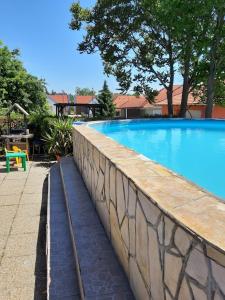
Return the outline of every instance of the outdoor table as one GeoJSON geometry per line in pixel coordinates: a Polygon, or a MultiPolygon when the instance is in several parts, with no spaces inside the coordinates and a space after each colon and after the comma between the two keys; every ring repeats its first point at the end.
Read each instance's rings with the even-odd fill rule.
{"type": "Polygon", "coordinates": [[[9,152],[11,153],[6,153],[6,168],[7,172],[10,172],[10,159],[15,158],[21,158],[22,160],[22,166],[25,172],[26,170],[26,154],[23,152],[15,152],[13,153],[9,152]]]}
{"type": "Polygon", "coordinates": [[[9,151],[12,147],[12,146],[16,146],[22,150],[27,150],[28,156],[30,152],[29,145],[29,139],[33,138],[34,135],[32,134],[9,134],[7,135],[1,135],[2,138],[6,140],[6,147],[9,151]]]}

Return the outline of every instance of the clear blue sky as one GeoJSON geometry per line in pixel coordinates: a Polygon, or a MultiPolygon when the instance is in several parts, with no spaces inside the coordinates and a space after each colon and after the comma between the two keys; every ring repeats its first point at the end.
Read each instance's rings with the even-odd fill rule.
{"type": "MultiPolygon", "coordinates": [[[[34,75],[45,79],[49,90],[54,90],[59,92],[63,90],[73,93],[76,86],[93,88],[98,91],[102,86],[104,79],[107,79],[111,91],[115,91],[118,86],[114,77],[107,78],[103,73],[102,63],[98,54],[92,55],[81,54],[76,50],[78,42],[82,40],[82,33],[70,30],[68,25],[71,19],[69,9],[73,0],[0,0],[0,39],[11,49],[18,48],[21,52],[21,58],[27,70],[34,75]]],[[[80,0],[81,5],[90,6],[94,4],[96,0],[80,0]]]]}

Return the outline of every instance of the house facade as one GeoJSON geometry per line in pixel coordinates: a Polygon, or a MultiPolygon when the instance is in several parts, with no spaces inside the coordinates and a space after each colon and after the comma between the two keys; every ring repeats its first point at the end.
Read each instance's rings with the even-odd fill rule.
{"type": "MultiPolygon", "coordinates": [[[[98,104],[98,102],[95,96],[93,95],[87,95],[83,96],[77,95],[74,99],[75,104],[98,104]]],[[[76,111],[74,112],[78,115],[83,115],[81,114],[88,115],[91,113],[88,107],[77,106],[75,109],[76,111]]]]}
{"type": "MultiPolygon", "coordinates": [[[[186,114],[187,119],[188,118],[204,118],[205,114],[206,105],[202,103],[201,103],[199,98],[195,98],[192,94],[189,94],[188,99],[188,106],[186,114]]],[[[161,109],[163,117],[164,116],[168,115],[168,111],[167,98],[166,89],[164,88],[160,90],[158,94],[155,98],[155,104],[153,105],[159,106],[161,109]]],[[[182,89],[183,89],[182,85],[174,85],[173,90],[173,104],[174,114],[175,116],[179,114],[182,96],[182,89]]],[[[225,107],[220,106],[218,105],[214,105],[213,109],[212,118],[217,118],[221,119],[225,118],[225,107]]]]}
{"type": "MultiPolygon", "coordinates": [[[[56,109],[55,104],[60,103],[69,103],[69,98],[67,94],[65,93],[55,93],[53,94],[47,94],[47,99],[49,107],[51,111],[51,112],[55,114],[56,113],[56,109]]],[[[67,108],[66,107],[65,111],[68,115],[69,111],[69,108],[67,108]]]]}
{"type": "Polygon", "coordinates": [[[121,95],[116,95],[113,101],[116,108],[116,117],[121,118],[131,118],[146,117],[159,115],[159,117],[162,113],[161,108],[158,106],[153,105],[149,103],[147,99],[143,96],[139,96],[139,97],[135,96],[121,95]]]}

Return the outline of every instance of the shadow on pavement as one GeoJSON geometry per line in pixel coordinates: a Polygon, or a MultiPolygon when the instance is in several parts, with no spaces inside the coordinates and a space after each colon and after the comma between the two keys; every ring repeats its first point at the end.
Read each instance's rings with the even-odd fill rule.
{"type": "Polygon", "coordinates": [[[48,181],[47,176],[43,184],[42,195],[42,201],[40,215],[40,220],[39,224],[38,237],[36,251],[35,275],[35,281],[34,300],[46,300],[47,298],[47,268],[46,245],[46,234],[47,212],[47,208],[48,186],[48,181]]]}

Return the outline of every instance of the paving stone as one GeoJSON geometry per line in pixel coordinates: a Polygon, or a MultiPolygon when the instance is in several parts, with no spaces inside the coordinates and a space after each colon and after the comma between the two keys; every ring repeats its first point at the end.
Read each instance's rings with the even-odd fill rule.
{"type": "Polygon", "coordinates": [[[128,200],[128,213],[129,217],[134,217],[136,212],[136,208],[137,198],[136,192],[131,185],[130,183],[129,185],[129,190],[128,188],[129,193],[128,200]]]}
{"type": "Polygon", "coordinates": [[[158,239],[160,244],[163,245],[164,241],[163,238],[164,240],[164,224],[163,219],[161,216],[160,221],[157,228],[158,239]]]}
{"type": "Polygon", "coordinates": [[[202,300],[206,300],[208,299],[206,293],[205,294],[204,290],[201,289],[192,283],[189,284],[191,284],[191,288],[194,296],[194,299],[202,300]]]}
{"type": "Polygon", "coordinates": [[[134,292],[134,297],[135,295],[136,299],[141,299],[150,300],[150,297],[147,290],[142,277],[135,261],[131,256],[129,260],[129,265],[130,281],[131,287],[134,292]]]}
{"type": "Polygon", "coordinates": [[[7,235],[0,235],[0,250],[4,248],[8,237],[7,235]]]}
{"type": "Polygon", "coordinates": [[[157,234],[155,230],[149,226],[148,227],[148,231],[149,251],[149,266],[150,274],[151,290],[151,294],[154,300],[155,299],[163,299],[164,295],[163,291],[162,270],[162,268],[160,260],[159,244],[158,243],[157,234]]]}
{"type": "Polygon", "coordinates": [[[212,269],[212,273],[214,278],[222,292],[225,294],[225,268],[219,265],[213,261],[211,261],[212,269]]]}
{"type": "Polygon", "coordinates": [[[20,170],[19,168],[18,171],[8,173],[5,178],[5,179],[9,180],[14,179],[12,180],[17,180],[18,178],[21,179],[25,179],[27,178],[29,173],[29,169],[25,172],[20,170]]]}
{"type": "Polygon", "coordinates": [[[109,162],[106,158],[105,173],[104,172],[105,178],[104,186],[106,201],[108,209],[109,209],[110,197],[110,183],[109,179],[110,181],[109,172],[109,162]]]}
{"type": "MultiPolygon", "coordinates": [[[[192,300],[192,296],[188,285],[185,277],[182,282],[178,298],[180,300],[184,300],[182,299],[188,300],[192,300]]],[[[197,299],[201,300],[199,298],[195,298],[193,299],[197,299]]]]}
{"type": "Polygon", "coordinates": [[[24,194],[42,194],[43,188],[42,184],[41,186],[39,185],[28,185],[26,184],[23,191],[24,194]]]}
{"type": "Polygon", "coordinates": [[[139,204],[137,204],[136,219],[136,252],[137,262],[143,277],[144,277],[146,284],[148,285],[150,281],[149,267],[148,254],[148,237],[147,224],[144,216],[139,204]]]}
{"type": "Polygon", "coordinates": [[[30,256],[8,257],[3,257],[0,270],[0,291],[3,290],[10,290],[12,286],[13,287],[18,288],[25,286],[30,286],[34,285],[35,281],[34,271],[35,269],[36,255],[32,255],[30,256]]]}
{"type": "Polygon", "coordinates": [[[15,187],[16,188],[20,188],[22,190],[27,180],[27,178],[20,178],[9,180],[8,179],[7,177],[7,181],[6,179],[2,187],[6,188],[4,189],[9,189],[9,190],[15,187]]]}
{"type": "Polygon", "coordinates": [[[206,245],[207,256],[214,260],[216,262],[220,265],[223,265],[221,266],[225,267],[225,258],[224,253],[216,249],[216,248],[209,245],[206,245]]]}
{"type": "Polygon", "coordinates": [[[212,300],[220,300],[224,299],[224,298],[219,291],[216,291],[215,296],[214,294],[214,299],[212,300]]]}
{"type": "Polygon", "coordinates": [[[39,203],[42,201],[42,194],[22,194],[20,202],[20,204],[24,204],[39,203]]]}
{"type": "Polygon", "coordinates": [[[165,253],[165,267],[164,265],[165,271],[164,280],[172,295],[175,296],[177,288],[177,286],[178,278],[179,278],[182,266],[182,261],[180,257],[175,256],[168,253],[165,253]],[[173,270],[172,272],[170,271],[173,270]]]}
{"type": "Polygon", "coordinates": [[[125,214],[126,208],[124,192],[122,176],[122,174],[121,172],[117,170],[116,175],[116,190],[117,208],[117,212],[118,216],[119,224],[121,224],[125,214]]]}
{"type": "Polygon", "coordinates": [[[109,213],[106,202],[97,201],[96,203],[96,207],[99,214],[99,216],[109,238],[110,236],[110,228],[109,213]]]}
{"type": "Polygon", "coordinates": [[[113,204],[111,202],[110,204],[110,214],[111,234],[111,241],[114,248],[119,258],[121,263],[123,266],[125,270],[126,274],[128,274],[128,251],[124,244],[124,243],[122,239],[119,224],[118,217],[115,209],[113,204]]]}
{"type": "Polygon", "coordinates": [[[174,240],[176,247],[180,250],[181,254],[185,256],[191,244],[192,238],[191,236],[179,227],[178,227],[176,231],[174,236],[174,240]]]}
{"type": "Polygon", "coordinates": [[[12,226],[12,230],[11,234],[18,234],[29,233],[38,232],[39,228],[40,218],[40,216],[32,217],[28,216],[27,215],[25,219],[24,217],[19,217],[15,219],[12,226]]]}
{"type": "Polygon", "coordinates": [[[128,229],[129,231],[128,224],[128,218],[126,217],[125,216],[122,224],[121,227],[121,234],[124,242],[127,248],[128,250],[129,248],[129,233],[128,229]]]}
{"type": "Polygon", "coordinates": [[[164,239],[165,246],[168,246],[170,244],[172,236],[173,230],[175,226],[175,225],[170,219],[165,216],[164,217],[164,221],[165,227],[164,225],[165,230],[164,228],[165,234],[165,241],[164,239]]]}
{"type": "Polygon", "coordinates": [[[115,178],[116,174],[115,167],[111,165],[110,168],[110,198],[113,202],[115,206],[116,204],[116,187],[115,189],[116,176],[115,178]]]}
{"type": "Polygon", "coordinates": [[[160,213],[160,210],[152,203],[151,202],[143,193],[139,192],[138,193],[138,197],[140,201],[142,207],[147,221],[154,225],[157,221],[159,217],[160,213]]]}
{"type": "Polygon", "coordinates": [[[15,195],[13,194],[17,195],[21,193],[22,191],[22,190],[21,186],[17,186],[11,185],[11,187],[10,187],[4,183],[4,184],[0,186],[0,195],[4,196],[5,195],[15,195]]]}
{"type": "Polygon", "coordinates": [[[18,204],[20,200],[20,196],[21,198],[20,194],[16,194],[12,195],[1,195],[0,198],[0,206],[7,206],[14,205],[18,205],[18,204]]]}
{"type": "Polygon", "coordinates": [[[42,203],[40,202],[38,203],[21,204],[20,203],[17,213],[17,217],[20,218],[22,217],[25,218],[28,216],[32,217],[39,216],[40,216],[41,211],[41,207],[42,203]]]}
{"type": "MultiPolygon", "coordinates": [[[[10,287],[12,288],[5,290],[1,290],[0,299],[1,300],[29,300],[34,299],[34,287],[22,287],[16,288],[12,286],[10,287]]],[[[41,300],[40,297],[39,300],[41,300]]]]}
{"type": "Polygon", "coordinates": [[[5,257],[11,257],[27,255],[32,255],[36,252],[37,244],[37,233],[29,233],[31,234],[26,234],[10,235],[7,242],[6,248],[4,254],[5,257]]]}
{"type": "MultiPolygon", "coordinates": [[[[165,290],[165,296],[166,300],[173,300],[173,299],[167,290],[165,290]]],[[[183,300],[183,299],[182,298],[182,300],[183,300]]]]}
{"type": "Polygon", "coordinates": [[[104,175],[102,171],[100,169],[98,176],[97,184],[96,189],[96,200],[103,200],[102,198],[102,194],[104,183],[104,175]]]}
{"type": "Polygon", "coordinates": [[[208,269],[207,265],[206,260],[202,252],[196,249],[193,249],[190,254],[187,264],[186,271],[188,275],[189,275],[203,285],[206,285],[208,274],[208,269]]]}
{"type": "Polygon", "coordinates": [[[7,235],[9,232],[15,216],[17,208],[17,206],[1,206],[0,209],[1,222],[0,231],[0,235],[7,235]]]}
{"type": "Polygon", "coordinates": [[[133,256],[135,256],[136,252],[136,229],[135,218],[129,218],[129,253],[133,256]]]}

